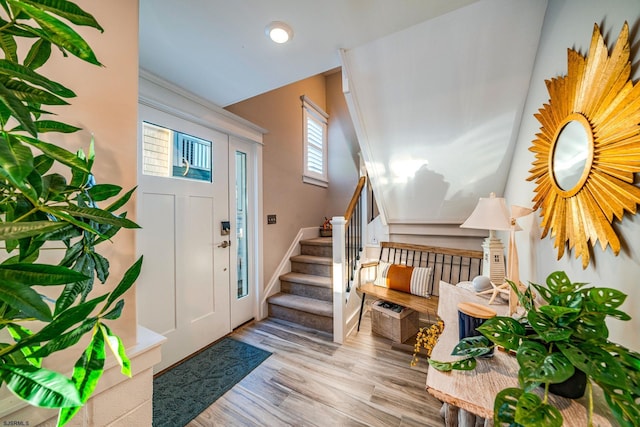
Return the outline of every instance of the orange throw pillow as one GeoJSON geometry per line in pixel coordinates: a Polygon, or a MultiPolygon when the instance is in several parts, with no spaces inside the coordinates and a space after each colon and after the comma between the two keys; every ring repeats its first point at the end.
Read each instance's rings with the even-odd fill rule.
{"type": "Polygon", "coordinates": [[[413,267],[403,265],[391,264],[388,269],[386,280],[386,287],[396,290],[408,293],[411,293],[411,279],[413,271],[413,267]]]}

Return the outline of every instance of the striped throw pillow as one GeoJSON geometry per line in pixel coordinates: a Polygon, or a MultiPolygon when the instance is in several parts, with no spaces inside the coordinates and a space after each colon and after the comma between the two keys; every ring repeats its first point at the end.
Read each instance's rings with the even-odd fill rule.
{"type": "Polygon", "coordinates": [[[392,264],[381,261],[378,265],[377,275],[374,283],[377,285],[404,292],[420,296],[427,297],[430,295],[428,289],[429,281],[432,269],[424,267],[413,267],[404,265],[392,264]]]}

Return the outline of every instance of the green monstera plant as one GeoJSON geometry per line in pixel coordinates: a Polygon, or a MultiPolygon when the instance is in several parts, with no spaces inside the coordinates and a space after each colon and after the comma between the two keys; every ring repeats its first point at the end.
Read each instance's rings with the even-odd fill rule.
{"type": "Polygon", "coordinates": [[[117,213],[131,197],[133,190],[122,193],[122,188],[116,185],[95,182],[92,172],[94,161],[93,141],[89,144],[88,152],[73,153],[44,139],[48,134],[77,132],[78,128],[54,119],[47,107],[64,105],[75,95],[73,91],[38,72],[57,48],[64,56],[72,55],[92,64],[100,65],[92,49],[72,27],[87,26],[103,31],[93,16],[71,2],[63,0],[0,0],[0,48],[5,55],[0,61],[0,238],[7,252],[0,264],[0,386],[6,387],[22,399],[35,406],[59,409],[58,426],[67,423],[88,400],[103,372],[107,348],[111,349],[124,375],[131,375],[130,364],[120,338],[107,326],[107,322],[120,316],[124,305],[123,294],[132,286],[140,271],[142,258],[133,264],[110,293],[92,297],[94,279],[104,283],[109,275],[109,261],[95,249],[99,244],[109,241],[120,229],[139,227],[122,213],[117,213]],[[86,333],[75,367],[65,375],[43,367],[43,360],[54,353],[76,345],[86,333]],[[60,255],[53,261],[43,262],[40,250],[44,249],[60,249],[60,255]]]}
{"type": "Polygon", "coordinates": [[[494,420],[497,425],[516,425],[542,427],[560,426],[564,423],[560,411],[548,402],[549,392],[559,384],[582,380],[587,392],[589,423],[591,427],[593,411],[592,382],[600,386],[612,413],[622,426],[640,426],[640,354],[608,340],[607,316],[627,322],[631,317],[617,308],[627,299],[625,294],[615,289],[590,286],[586,283],[572,283],[564,272],[558,271],[549,275],[544,286],[532,283],[523,291],[510,282],[526,312],[520,319],[498,316],[487,320],[477,329],[482,335],[461,340],[451,353],[463,357],[455,362],[429,361],[435,368],[441,370],[470,370],[476,367],[476,357],[485,355],[496,345],[514,352],[519,366],[519,388],[507,388],[497,394],[494,404],[494,420]],[[535,305],[532,287],[547,304],[535,305]],[[533,391],[541,386],[545,387],[541,397],[533,391]]]}

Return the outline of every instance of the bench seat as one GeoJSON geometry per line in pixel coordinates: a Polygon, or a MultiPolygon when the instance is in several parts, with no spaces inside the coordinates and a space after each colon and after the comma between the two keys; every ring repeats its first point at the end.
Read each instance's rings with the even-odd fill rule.
{"type": "Polygon", "coordinates": [[[421,313],[437,316],[438,300],[438,296],[432,296],[427,298],[410,294],[405,292],[399,291],[376,285],[372,283],[364,283],[359,287],[360,292],[375,298],[383,300],[409,308],[421,313]]]}

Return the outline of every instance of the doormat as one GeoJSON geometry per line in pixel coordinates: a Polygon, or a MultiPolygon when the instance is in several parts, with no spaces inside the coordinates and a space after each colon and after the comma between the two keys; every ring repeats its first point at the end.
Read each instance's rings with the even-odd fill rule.
{"type": "Polygon", "coordinates": [[[187,424],[269,357],[271,353],[248,344],[226,337],[191,358],[153,379],[153,427],[179,427],[187,424]]]}

